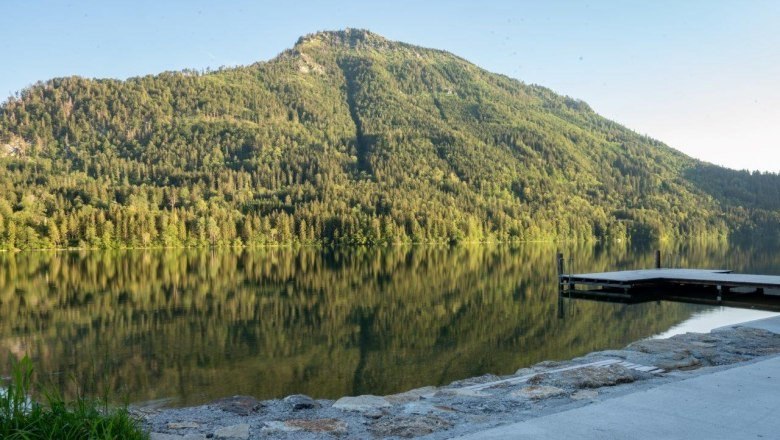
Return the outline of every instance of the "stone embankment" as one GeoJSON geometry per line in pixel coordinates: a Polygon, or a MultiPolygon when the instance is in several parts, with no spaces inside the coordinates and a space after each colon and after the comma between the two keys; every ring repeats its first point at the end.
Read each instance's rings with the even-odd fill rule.
{"type": "Polygon", "coordinates": [[[377,438],[450,438],[508,423],[525,420],[581,406],[600,399],[633,392],[741,362],[780,353],[780,334],[754,328],[736,327],[717,330],[706,334],[690,333],[666,339],[653,339],[636,342],[623,349],[597,352],[566,362],[543,362],[532,367],[518,370],[515,375],[501,377],[487,375],[456,382],[444,387],[426,387],[388,396],[351,396],[335,400],[316,400],[304,395],[293,395],[280,400],[259,401],[251,397],[235,396],[197,407],[159,410],[139,408],[132,409],[151,433],[152,440],[236,439],[241,440],[265,438],[282,439],[377,438]]]}

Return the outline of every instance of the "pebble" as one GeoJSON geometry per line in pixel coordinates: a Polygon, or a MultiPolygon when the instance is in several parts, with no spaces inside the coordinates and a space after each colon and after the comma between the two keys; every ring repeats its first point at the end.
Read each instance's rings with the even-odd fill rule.
{"type": "Polygon", "coordinates": [[[200,426],[198,423],[192,422],[172,422],[167,424],[167,428],[170,429],[196,429],[200,426]]]}
{"type": "Polygon", "coordinates": [[[200,434],[190,434],[182,435],[163,433],[155,432],[150,433],[150,440],[205,440],[207,436],[200,434]]]}
{"type": "Polygon", "coordinates": [[[598,391],[590,389],[584,389],[574,392],[570,397],[574,400],[590,400],[595,399],[598,395],[598,391]]]}

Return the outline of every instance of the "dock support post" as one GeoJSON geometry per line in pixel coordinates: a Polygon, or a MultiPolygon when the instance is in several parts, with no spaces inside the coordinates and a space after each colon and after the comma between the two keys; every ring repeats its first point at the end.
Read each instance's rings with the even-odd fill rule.
{"type": "Polygon", "coordinates": [[[573,271],[574,267],[573,255],[570,255],[569,260],[569,264],[568,269],[569,273],[568,282],[568,291],[570,292],[574,290],[574,284],[572,281],[571,275],[573,274],[574,270],[573,271]]]}
{"type": "Polygon", "coordinates": [[[564,258],[562,253],[558,252],[556,255],[557,263],[558,278],[559,290],[559,294],[562,293],[563,289],[564,264],[564,258]]]}
{"type": "Polygon", "coordinates": [[[557,302],[558,308],[558,318],[560,319],[564,319],[565,317],[564,302],[564,298],[562,294],[563,293],[559,291],[558,304],[557,302]]]}
{"type": "Polygon", "coordinates": [[[660,269],[661,267],[661,252],[660,250],[656,250],[655,253],[655,266],[653,266],[657,269],[660,269]]]}
{"type": "Polygon", "coordinates": [[[558,273],[561,277],[564,273],[564,259],[563,254],[559,252],[558,254],[557,252],[557,261],[558,273]]]}
{"type": "Polygon", "coordinates": [[[717,285],[717,290],[718,292],[717,297],[717,301],[720,302],[722,301],[722,298],[724,294],[728,294],[730,292],[731,288],[730,286],[722,285],[717,285]]]}

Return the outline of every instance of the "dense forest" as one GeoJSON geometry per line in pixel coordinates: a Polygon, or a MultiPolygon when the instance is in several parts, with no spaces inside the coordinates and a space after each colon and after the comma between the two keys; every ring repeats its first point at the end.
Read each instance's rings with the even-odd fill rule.
{"type": "Polygon", "coordinates": [[[449,53],[390,41],[368,31],[348,30],[310,34],[270,61],[215,71],[170,72],[125,80],[60,78],[38,83],[13,96],[0,107],[0,248],[181,246],[295,244],[380,244],[404,242],[655,239],[759,233],[780,234],[780,175],[738,172],[704,164],[597,115],[586,103],[483,70],[449,53]]]}

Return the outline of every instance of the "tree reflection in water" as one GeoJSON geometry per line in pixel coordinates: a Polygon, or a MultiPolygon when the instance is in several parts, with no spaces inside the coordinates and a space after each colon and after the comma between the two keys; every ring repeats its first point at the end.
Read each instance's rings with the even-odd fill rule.
{"type": "MultiPolygon", "coordinates": [[[[596,350],[619,346],[663,331],[704,307],[660,302],[630,306],[589,302],[571,304],[564,319],[558,318],[555,257],[556,245],[529,244],[520,246],[400,247],[327,251],[307,248],[157,250],[0,254],[0,361],[6,369],[6,356],[30,354],[40,371],[50,376],[65,394],[74,394],[78,383],[84,392],[101,394],[107,388],[118,398],[133,402],[172,397],[175,405],[190,405],[240,393],[267,399],[297,393],[333,398],[344,395],[391,393],[487,373],[505,374],[545,359],[566,359],[596,350]]],[[[732,269],[762,271],[778,267],[777,255],[716,241],[664,246],[668,260],[685,267],[728,267],[732,269]]],[[[561,246],[579,272],[652,266],[652,248],[624,245],[603,246],[586,244],[561,246]]]]}

